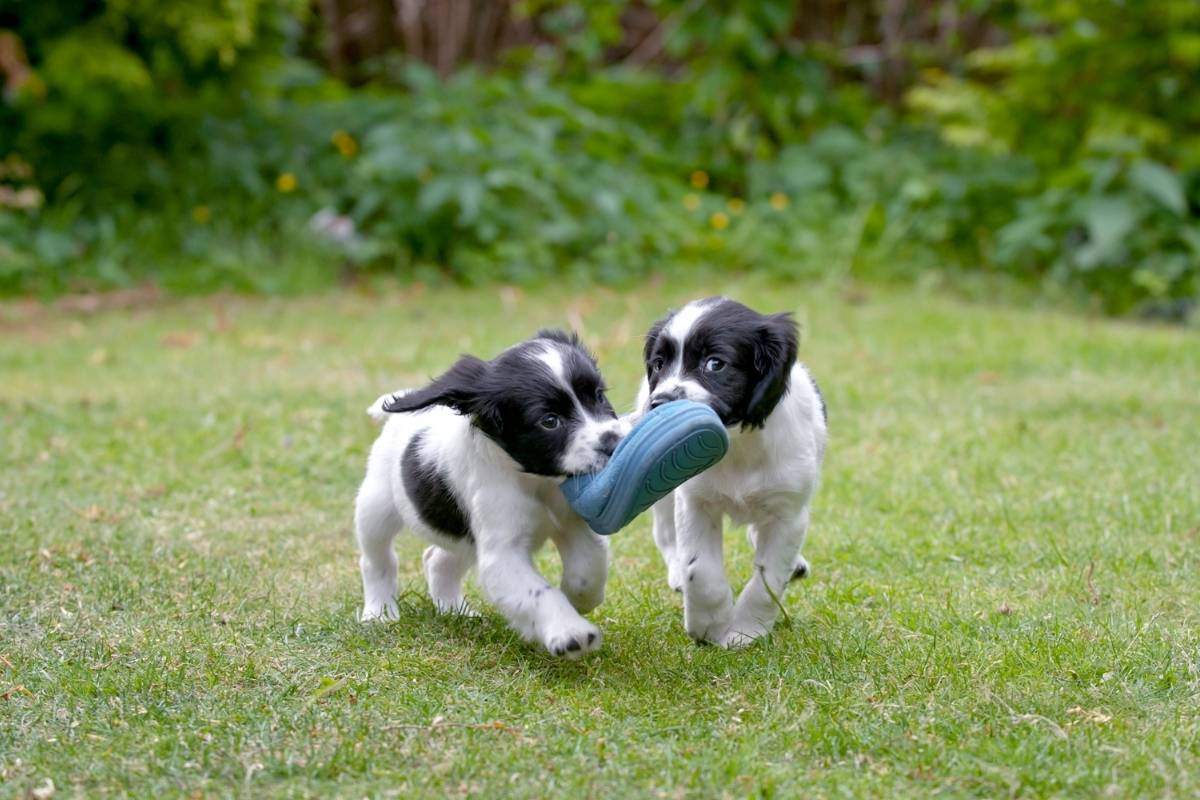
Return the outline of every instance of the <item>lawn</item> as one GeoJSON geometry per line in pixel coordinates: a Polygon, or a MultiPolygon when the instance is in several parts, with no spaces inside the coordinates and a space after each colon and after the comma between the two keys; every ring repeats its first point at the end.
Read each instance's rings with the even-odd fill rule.
{"type": "MultiPolygon", "coordinates": [[[[57,786],[57,795],[614,797],[645,796],[1196,796],[1200,789],[1200,350],[1196,332],[975,303],[913,290],[830,288],[701,279],[624,291],[381,288],[287,300],[214,297],[91,312],[6,304],[0,314],[0,796],[57,786]],[[814,575],[786,594],[787,616],[768,641],[738,653],[694,645],[684,633],[679,598],[669,589],[644,516],[614,538],[608,601],[591,615],[606,633],[602,651],[581,662],[560,662],[519,641],[490,610],[482,619],[437,618],[424,594],[417,540],[401,539],[401,620],[364,627],[354,620],[361,593],[350,524],[352,501],[375,430],[363,410],[382,391],[419,382],[463,351],[489,356],[541,325],[575,325],[594,348],[621,407],[631,403],[640,373],[640,334],[670,305],[720,291],[765,310],[795,309],[805,328],[802,356],[820,381],[830,408],[831,448],[806,550],[814,575]]],[[[743,535],[726,535],[730,572],[739,586],[751,569],[743,535]]]]}

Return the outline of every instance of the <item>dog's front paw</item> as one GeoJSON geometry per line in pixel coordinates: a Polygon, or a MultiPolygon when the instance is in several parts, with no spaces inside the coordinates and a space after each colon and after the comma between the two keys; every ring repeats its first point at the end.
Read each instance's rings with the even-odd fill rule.
{"type": "Polygon", "coordinates": [[[367,600],[360,616],[360,621],[364,623],[374,621],[380,621],[395,620],[399,618],[398,606],[394,600],[389,598],[385,600],[367,600]]]}
{"type": "Polygon", "coordinates": [[[694,603],[685,603],[685,629],[690,637],[700,643],[709,643],[722,644],[730,628],[732,621],[732,597],[728,601],[710,606],[700,606],[694,603]]]}
{"type": "Polygon", "coordinates": [[[574,659],[596,650],[600,647],[602,638],[599,628],[582,618],[552,626],[542,637],[542,641],[547,651],[556,656],[574,659]]]}
{"type": "Polygon", "coordinates": [[[747,647],[765,636],[770,632],[770,628],[760,623],[743,623],[735,619],[729,628],[716,644],[726,649],[739,649],[747,647]]]}
{"type": "Polygon", "coordinates": [[[479,618],[481,614],[464,600],[452,601],[438,600],[434,600],[434,604],[438,614],[471,618],[479,618]]]}

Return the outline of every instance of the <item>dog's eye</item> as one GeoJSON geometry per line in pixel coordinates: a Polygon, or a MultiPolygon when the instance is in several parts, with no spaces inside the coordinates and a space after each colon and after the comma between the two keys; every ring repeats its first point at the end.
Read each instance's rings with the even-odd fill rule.
{"type": "Polygon", "coordinates": [[[651,364],[652,369],[655,373],[660,372],[664,364],[664,360],[660,357],[652,360],[651,364]]]}
{"type": "Polygon", "coordinates": [[[602,387],[596,390],[595,398],[598,403],[602,403],[606,402],[605,393],[605,389],[602,387]]]}
{"type": "Polygon", "coordinates": [[[713,357],[708,359],[705,363],[705,370],[709,372],[718,372],[724,369],[725,365],[725,362],[718,358],[713,357]]]}
{"type": "Polygon", "coordinates": [[[551,413],[543,416],[539,423],[542,427],[548,430],[554,430],[560,427],[561,423],[560,417],[555,414],[551,413]]]}

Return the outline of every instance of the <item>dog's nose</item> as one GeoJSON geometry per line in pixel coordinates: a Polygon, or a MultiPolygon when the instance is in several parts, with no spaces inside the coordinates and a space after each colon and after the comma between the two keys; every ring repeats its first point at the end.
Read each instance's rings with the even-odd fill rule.
{"type": "Polygon", "coordinates": [[[684,395],[681,390],[676,389],[671,391],[658,394],[652,397],[649,402],[649,408],[652,410],[668,402],[676,400],[683,399],[684,395]]]}
{"type": "Polygon", "coordinates": [[[598,447],[598,450],[606,456],[611,456],[615,450],[621,438],[619,434],[613,431],[608,431],[601,436],[598,447]]]}

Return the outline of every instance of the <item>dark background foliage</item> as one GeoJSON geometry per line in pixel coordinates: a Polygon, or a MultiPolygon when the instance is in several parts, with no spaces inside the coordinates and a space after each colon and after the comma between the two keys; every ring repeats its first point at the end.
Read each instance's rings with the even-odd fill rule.
{"type": "Polygon", "coordinates": [[[983,270],[1078,294],[1110,310],[1185,316],[1200,293],[1200,5],[1192,0],[754,0],[750,2],[495,0],[1,0],[0,13],[0,291],[48,293],[154,282],[182,292],[229,287],[290,292],[369,272],[466,281],[625,280],[673,266],[769,271],[783,277],[850,273],[900,279],[983,270]]]}

